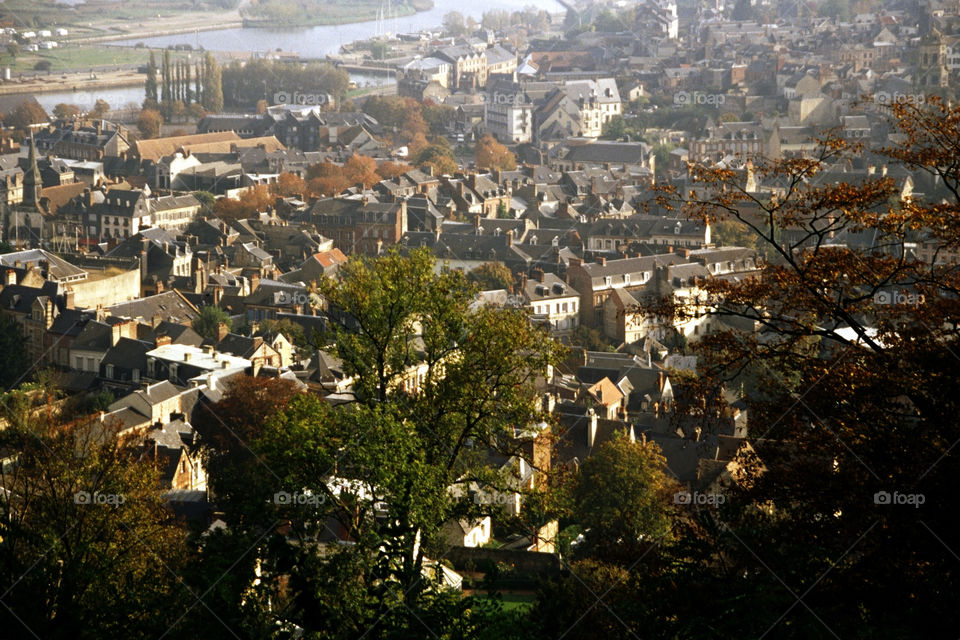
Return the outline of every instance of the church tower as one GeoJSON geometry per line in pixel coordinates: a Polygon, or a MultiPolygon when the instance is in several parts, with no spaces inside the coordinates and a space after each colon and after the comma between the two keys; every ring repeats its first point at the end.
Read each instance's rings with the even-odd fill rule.
{"type": "Polygon", "coordinates": [[[28,167],[23,178],[23,205],[35,207],[39,206],[41,197],[42,181],[38,168],[36,147],[33,135],[31,133],[30,146],[28,160],[28,167]]]}

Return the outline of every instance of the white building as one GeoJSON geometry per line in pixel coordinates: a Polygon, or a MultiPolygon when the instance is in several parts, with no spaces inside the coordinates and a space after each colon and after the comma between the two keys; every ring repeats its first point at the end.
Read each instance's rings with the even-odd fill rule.
{"type": "Polygon", "coordinates": [[[554,274],[537,271],[537,278],[525,281],[522,286],[522,294],[525,307],[531,310],[535,317],[543,319],[549,324],[551,331],[554,335],[570,335],[579,325],[579,315],[580,293],[574,289],[554,274]]]}

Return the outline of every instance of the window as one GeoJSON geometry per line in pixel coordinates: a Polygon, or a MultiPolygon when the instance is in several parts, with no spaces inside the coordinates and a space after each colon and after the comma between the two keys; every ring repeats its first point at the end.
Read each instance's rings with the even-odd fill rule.
{"type": "Polygon", "coordinates": [[[107,364],[105,367],[105,375],[108,379],[112,379],[114,375],[114,366],[111,364],[107,364]]]}

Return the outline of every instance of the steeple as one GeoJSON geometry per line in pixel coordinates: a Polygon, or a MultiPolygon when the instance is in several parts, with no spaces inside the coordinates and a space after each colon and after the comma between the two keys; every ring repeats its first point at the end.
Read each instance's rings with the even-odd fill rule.
{"type": "Polygon", "coordinates": [[[41,198],[42,180],[40,176],[38,167],[35,140],[31,132],[29,155],[28,158],[28,167],[23,179],[23,204],[27,206],[38,206],[41,198]]]}

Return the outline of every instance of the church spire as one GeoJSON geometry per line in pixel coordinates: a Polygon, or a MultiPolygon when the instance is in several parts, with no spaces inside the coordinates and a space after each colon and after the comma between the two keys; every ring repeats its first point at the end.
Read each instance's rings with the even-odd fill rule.
{"type": "Polygon", "coordinates": [[[30,206],[38,206],[40,202],[42,185],[42,180],[39,173],[35,141],[33,134],[31,132],[29,153],[28,160],[28,168],[23,179],[23,204],[30,206]]]}

